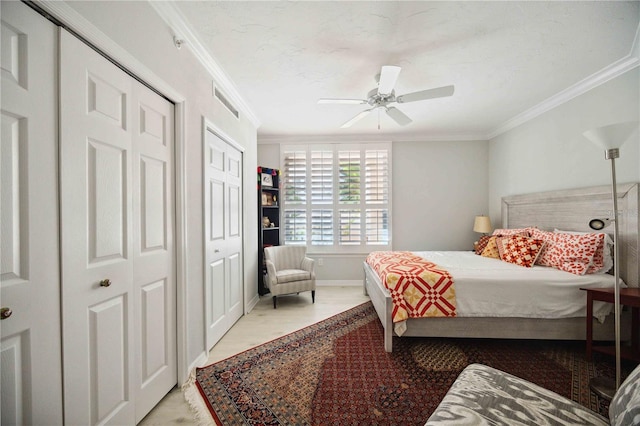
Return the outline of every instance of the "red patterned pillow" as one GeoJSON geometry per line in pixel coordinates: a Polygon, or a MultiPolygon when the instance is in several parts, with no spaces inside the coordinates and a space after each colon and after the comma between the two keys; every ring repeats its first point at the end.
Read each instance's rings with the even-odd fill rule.
{"type": "Polygon", "coordinates": [[[592,263],[588,269],[587,274],[597,273],[602,270],[605,264],[604,259],[604,251],[606,247],[605,242],[605,234],[601,233],[599,234],[595,234],[599,240],[597,248],[592,263]]]}
{"type": "Polygon", "coordinates": [[[475,252],[477,255],[481,255],[483,251],[486,247],[491,237],[492,236],[485,235],[487,236],[483,236],[479,239],[475,248],[475,252]]]}
{"type": "MultiPolygon", "coordinates": [[[[609,245],[613,246],[613,241],[604,233],[596,233],[601,240],[595,254],[592,265],[588,268],[587,274],[602,273],[608,272],[613,267],[613,262],[609,245]],[[607,240],[607,237],[610,241],[610,244],[607,240]]],[[[562,233],[578,235],[588,234],[586,232],[566,231],[555,229],[553,233],[562,233]]]]}
{"type": "Polygon", "coordinates": [[[498,250],[496,244],[496,236],[491,236],[486,246],[482,252],[481,256],[486,257],[498,259],[500,258],[498,250]]]}
{"type": "Polygon", "coordinates": [[[516,235],[524,237],[529,237],[529,232],[523,228],[518,229],[512,229],[514,230],[506,229],[502,229],[497,231],[504,231],[508,234],[495,234],[492,236],[496,237],[496,244],[498,252],[502,259],[502,252],[503,248],[502,246],[502,242],[507,240],[505,237],[516,235]]]}
{"type": "MultiPolygon", "coordinates": [[[[500,259],[503,259],[503,255],[505,251],[505,246],[506,242],[510,239],[510,236],[505,236],[500,235],[496,236],[496,243],[497,249],[499,253],[500,259]]],[[[527,236],[525,235],[516,234],[514,235],[519,235],[525,237],[527,236]]]]}
{"type": "Polygon", "coordinates": [[[534,230],[532,237],[543,240],[546,246],[540,255],[537,263],[544,266],[549,266],[578,275],[584,275],[594,263],[594,259],[598,248],[602,241],[602,236],[599,234],[587,234],[579,235],[556,233],[534,230]]]}
{"type": "Polygon", "coordinates": [[[498,238],[497,243],[501,258],[503,261],[525,267],[532,267],[540,254],[544,245],[544,241],[543,240],[517,235],[513,235],[511,236],[502,238],[498,238]]]}
{"type": "Polygon", "coordinates": [[[553,233],[541,230],[536,228],[532,230],[531,235],[532,238],[543,240],[546,243],[540,253],[536,262],[536,264],[543,266],[553,266],[553,260],[549,257],[548,252],[550,248],[554,244],[553,237],[553,233]]]}
{"type": "Polygon", "coordinates": [[[504,236],[519,235],[530,236],[531,234],[531,230],[537,228],[515,228],[511,229],[495,229],[493,233],[494,236],[504,236]]]}

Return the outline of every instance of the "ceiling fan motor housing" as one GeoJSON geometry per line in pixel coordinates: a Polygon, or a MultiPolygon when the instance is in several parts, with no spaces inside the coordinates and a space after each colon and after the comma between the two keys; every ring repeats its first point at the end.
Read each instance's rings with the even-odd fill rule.
{"type": "Polygon", "coordinates": [[[367,103],[372,106],[379,107],[384,107],[391,103],[396,102],[395,94],[395,90],[392,90],[390,94],[383,95],[378,93],[378,89],[376,88],[370,91],[367,95],[367,103]]]}

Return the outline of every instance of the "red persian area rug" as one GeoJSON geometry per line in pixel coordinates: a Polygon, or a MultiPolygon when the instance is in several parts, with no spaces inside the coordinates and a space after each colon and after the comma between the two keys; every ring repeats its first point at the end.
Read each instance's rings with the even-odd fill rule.
{"type": "Polygon", "coordinates": [[[195,384],[215,423],[224,425],[423,425],[463,368],[470,363],[481,363],[509,372],[574,400],[596,411],[600,402],[589,390],[588,380],[595,375],[614,376],[614,363],[610,357],[594,355],[594,362],[585,361],[584,342],[426,338],[394,338],[394,353],[385,353],[383,346],[383,330],[372,304],[365,304],[283,337],[197,370],[195,374],[195,384]]]}

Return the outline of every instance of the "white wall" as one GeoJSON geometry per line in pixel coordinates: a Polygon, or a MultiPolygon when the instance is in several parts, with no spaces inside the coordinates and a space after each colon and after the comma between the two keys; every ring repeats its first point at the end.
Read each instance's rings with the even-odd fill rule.
{"type": "Polygon", "coordinates": [[[177,51],[173,43],[173,34],[147,2],[114,2],[93,1],[88,2],[68,2],[69,5],[163,80],[186,100],[186,183],[187,195],[186,239],[187,267],[186,300],[187,330],[187,363],[191,363],[206,354],[204,339],[205,333],[204,328],[203,213],[202,121],[204,116],[245,149],[244,156],[245,185],[244,189],[245,275],[246,300],[257,296],[257,252],[257,214],[255,207],[256,128],[240,111],[240,120],[236,119],[212,94],[212,78],[190,51],[188,45],[177,51]]]}
{"type": "MultiPolygon", "coordinates": [[[[393,249],[398,250],[470,250],[477,235],[472,230],[474,217],[478,214],[488,214],[488,141],[433,141],[407,142],[393,141],[392,146],[392,217],[393,249]]],[[[333,255],[311,256],[323,260],[323,265],[316,264],[317,279],[333,281],[363,280],[362,264],[364,255],[333,255]]],[[[280,168],[279,143],[258,143],[258,163],[264,167],[280,168]]]]}
{"type": "MultiPolygon", "coordinates": [[[[610,164],[604,158],[604,151],[594,145],[581,135],[584,131],[603,125],[619,121],[638,120],[640,116],[640,69],[636,68],[616,78],[539,116],[532,120],[491,140],[489,147],[489,192],[490,214],[494,224],[500,219],[501,197],[516,194],[610,184],[610,164]]],[[[620,149],[620,157],[616,162],[617,179],[619,183],[640,181],[640,136],[636,135],[620,149]]]]}
{"type": "Polygon", "coordinates": [[[393,226],[394,250],[472,250],[474,240],[479,236],[472,231],[474,216],[481,214],[488,214],[488,143],[484,141],[445,141],[441,142],[393,142],[393,226]]]}

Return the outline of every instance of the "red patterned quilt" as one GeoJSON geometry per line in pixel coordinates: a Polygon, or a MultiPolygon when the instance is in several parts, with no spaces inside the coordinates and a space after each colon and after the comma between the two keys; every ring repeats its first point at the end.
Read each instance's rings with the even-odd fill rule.
{"type": "Polygon", "coordinates": [[[369,254],[366,261],[380,277],[381,281],[390,292],[393,302],[392,320],[395,324],[409,318],[426,317],[456,317],[456,306],[455,291],[453,279],[447,271],[428,261],[410,252],[396,251],[380,251],[369,254]]]}

